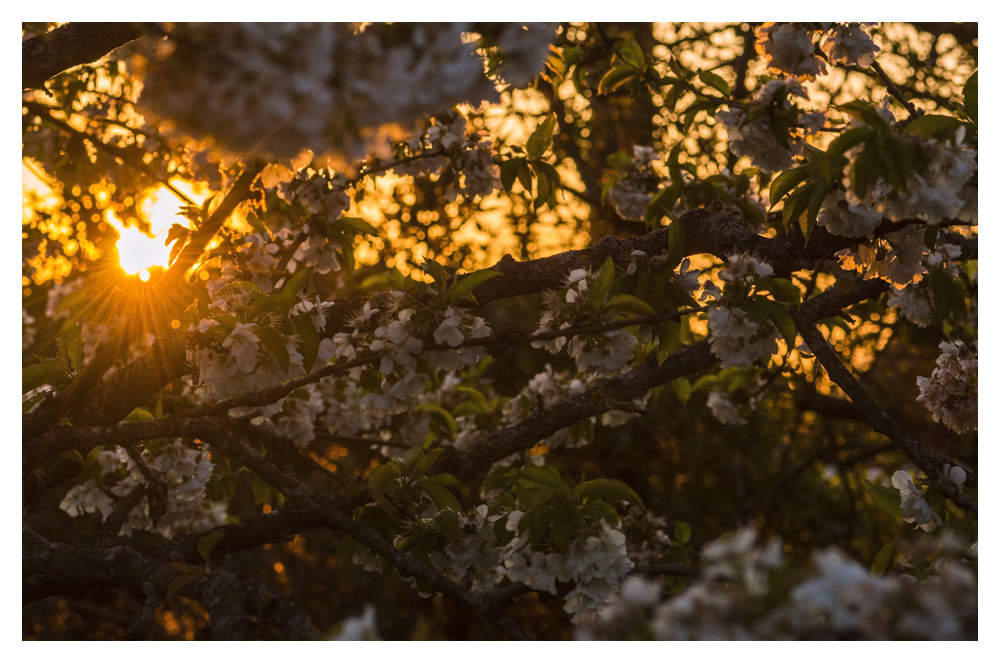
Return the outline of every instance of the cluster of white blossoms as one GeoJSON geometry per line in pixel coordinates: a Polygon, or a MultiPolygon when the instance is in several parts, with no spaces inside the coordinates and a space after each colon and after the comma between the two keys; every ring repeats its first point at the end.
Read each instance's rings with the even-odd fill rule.
{"type": "Polygon", "coordinates": [[[316,418],[327,410],[321,390],[314,384],[309,384],[279,401],[280,411],[264,420],[263,426],[275,434],[290,441],[297,446],[304,446],[311,442],[315,439],[315,426],[316,418]]]}
{"type": "Polygon", "coordinates": [[[350,187],[350,183],[344,174],[335,172],[328,168],[315,169],[307,167],[296,171],[288,181],[278,182],[277,191],[280,198],[291,204],[296,203],[301,205],[313,216],[312,220],[321,223],[329,223],[335,221],[350,207],[351,201],[347,191],[350,187]]]}
{"type": "Polygon", "coordinates": [[[753,321],[751,312],[744,307],[750,302],[748,298],[756,278],[769,276],[774,273],[771,266],[749,255],[733,254],[728,257],[729,267],[720,273],[720,277],[726,284],[725,290],[720,293],[717,287],[710,283],[706,285],[703,299],[714,296],[715,300],[708,309],[709,342],[713,352],[720,360],[723,368],[751,366],[756,360],[772,356],[777,350],[778,330],[770,320],[753,321]]]}
{"type": "Polygon", "coordinates": [[[864,68],[870,66],[874,63],[875,55],[880,49],[873,41],[870,35],[862,29],[862,23],[835,23],[823,39],[821,48],[828,56],[832,64],[839,64],[864,68]]]}
{"type": "MultiPolygon", "coordinates": [[[[616,329],[597,334],[578,334],[569,338],[562,336],[543,341],[533,341],[532,347],[543,348],[555,354],[566,348],[568,355],[576,361],[577,368],[582,374],[591,370],[598,374],[605,375],[618,373],[626,369],[629,362],[633,359],[638,341],[635,335],[625,329],[616,329]]],[[[570,272],[565,281],[566,291],[563,296],[556,291],[548,291],[544,294],[545,310],[539,322],[538,333],[570,328],[580,320],[611,322],[612,318],[599,312],[603,302],[592,302],[589,296],[589,284],[595,276],[585,269],[575,269],[570,272]]]]}
{"type": "Polygon", "coordinates": [[[869,201],[874,195],[866,196],[865,200],[858,200],[843,190],[836,188],[829,193],[824,200],[818,214],[816,222],[831,233],[842,236],[851,237],[871,237],[874,231],[882,221],[884,215],[876,209],[873,200],[869,201]]]}
{"type": "Polygon", "coordinates": [[[924,239],[924,228],[917,225],[910,225],[852,249],[846,249],[837,253],[843,269],[861,271],[865,279],[881,278],[898,286],[904,286],[919,281],[921,276],[927,271],[923,261],[928,252],[924,239]]]}
{"type": "Polygon", "coordinates": [[[468,583],[471,589],[478,591],[490,591],[502,577],[499,569],[501,549],[498,545],[494,524],[501,516],[497,514],[489,515],[489,507],[484,504],[479,506],[470,514],[459,514],[460,535],[457,541],[450,541],[440,550],[436,550],[429,555],[429,562],[433,568],[455,582],[468,583]]]}
{"type": "Polygon", "coordinates": [[[140,469],[135,461],[124,449],[98,451],[97,459],[100,469],[100,479],[91,479],[70,489],[60,503],[60,508],[71,516],[79,516],[88,513],[99,513],[104,521],[114,510],[117,500],[128,496],[148,482],[143,472],[152,472],[158,481],[167,485],[166,500],[161,513],[156,514],[151,511],[148,495],[128,513],[120,531],[121,535],[130,536],[134,530],[155,531],[168,538],[179,532],[201,531],[224,524],[226,519],[226,504],[212,502],[206,498],[207,485],[214,468],[207,445],[194,449],[187,447],[179,440],[174,440],[154,452],[145,449],[140,457],[145,467],[140,469]]]}
{"type": "Polygon", "coordinates": [[[622,219],[633,221],[644,221],[647,207],[657,189],[659,178],[652,165],[661,158],[653,148],[644,146],[633,146],[631,163],[627,169],[623,178],[615,182],[608,192],[608,201],[622,219]]]}
{"type": "MultiPolygon", "coordinates": [[[[303,357],[297,348],[294,335],[285,339],[284,349],[289,357],[289,369],[287,373],[272,355],[265,351],[264,345],[255,331],[258,327],[257,323],[237,323],[216,348],[214,344],[191,351],[191,359],[197,369],[197,376],[206,389],[195,392],[204,400],[232,398],[275,386],[287,379],[304,375],[303,357]]],[[[215,320],[202,320],[197,330],[203,332],[220,325],[215,320]]],[[[275,413],[281,406],[275,404],[267,406],[269,415],[275,413]]]]}
{"type": "Polygon", "coordinates": [[[805,136],[817,133],[826,122],[823,112],[803,112],[791,103],[790,96],[808,99],[807,93],[798,81],[793,78],[773,80],[761,87],[750,104],[745,107],[732,104],[729,110],[716,113],[716,120],[722,123],[727,130],[730,151],[739,156],[748,156],[754,165],[769,173],[781,171],[793,166],[796,157],[802,154],[805,136]],[[787,137],[783,145],[775,136],[775,130],[780,130],[787,137]],[[764,113],[757,114],[759,109],[765,109],[764,113]],[[752,112],[756,117],[749,120],[752,112]]]}
{"type": "Polygon", "coordinates": [[[772,73],[779,75],[795,76],[804,80],[811,80],[827,72],[826,66],[822,59],[816,55],[814,36],[817,32],[814,25],[800,23],[765,23],[755,30],[756,41],[755,48],[758,54],[764,56],[772,73]]]}
{"type": "Polygon", "coordinates": [[[721,423],[731,426],[741,426],[745,425],[749,422],[741,415],[739,410],[732,401],[724,390],[718,388],[712,390],[709,394],[707,400],[707,405],[716,419],[721,423]]]}
{"type": "MultiPolygon", "coordinates": [[[[641,576],[631,576],[623,582],[617,601],[599,614],[596,622],[578,625],[575,635],[580,640],[658,639],[666,640],[879,639],[910,639],[943,640],[967,638],[977,630],[977,579],[966,565],[944,556],[933,564],[931,577],[920,582],[906,576],[881,576],[872,573],[837,549],[830,548],[813,553],[813,574],[787,589],[774,588],[774,574],[785,566],[780,543],[772,540],[763,546],[756,545],[757,534],[745,529],[721,543],[724,554],[711,556],[705,574],[679,593],[664,597],[661,583],[641,576]]],[[[719,541],[708,548],[720,553],[719,541]]]]}
{"type": "Polygon", "coordinates": [[[942,523],[941,518],[931,509],[922,492],[912,481],[912,476],[904,470],[899,470],[892,475],[892,484],[900,493],[900,506],[904,520],[910,523],[914,523],[925,531],[933,531],[942,523]]]}
{"type": "MultiPolygon", "coordinates": [[[[351,158],[386,145],[377,139],[382,131],[393,126],[411,127],[419,116],[461,103],[477,104],[498,98],[494,82],[486,76],[475,42],[466,38],[473,26],[461,23],[358,25],[343,23],[244,23],[210,24],[189,23],[173,26],[158,58],[149,64],[141,99],[142,106],[175,123],[180,130],[196,137],[210,137],[222,148],[234,154],[256,153],[289,159],[306,147],[317,154],[345,153],[351,158]]],[[[511,66],[500,73],[522,85],[542,69],[554,31],[512,24],[503,29],[496,40],[511,66]]]]}
{"type": "MultiPolygon", "coordinates": [[[[918,282],[907,285],[901,289],[893,289],[887,302],[890,307],[895,309],[911,322],[921,327],[926,327],[932,324],[935,312],[934,295],[933,289],[928,285],[927,279],[922,279],[918,282]]],[[[953,276],[958,276],[958,266],[954,261],[961,256],[961,247],[953,244],[941,243],[935,247],[935,251],[926,257],[925,264],[930,267],[943,264],[946,271],[953,276]]]]}
{"type": "Polygon", "coordinates": [[[450,306],[428,322],[423,311],[420,315],[414,308],[402,308],[402,292],[384,313],[367,302],[349,323],[355,328],[352,333],[337,333],[331,341],[331,356],[348,360],[360,354],[374,353],[382,356],[374,368],[357,367],[350,376],[360,380],[366,391],[358,404],[370,415],[398,414],[418,404],[426,389],[427,374],[417,372],[417,356],[423,353],[427,358],[429,367],[434,370],[455,371],[475,364],[486,356],[482,346],[457,347],[470,340],[490,336],[491,330],[483,319],[450,306]],[[434,341],[445,347],[426,351],[418,329],[426,329],[432,333],[434,341]]]}
{"type": "MultiPolygon", "coordinates": [[[[534,551],[527,535],[517,534],[502,550],[503,574],[513,582],[520,582],[539,591],[557,594],[556,582],[575,583],[576,587],[565,595],[564,610],[573,616],[574,623],[593,620],[599,611],[612,601],[622,580],[633,568],[626,549],[626,537],[621,531],[602,523],[601,528],[584,539],[575,539],[569,545],[569,553],[534,551]]],[[[523,512],[515,511],[508,515],[507,530],[515,532],[523,512]]]]}
{"type": "Polygon", "coordinates": [[[850,66],[867,67],[874,63],[874,54],[880,50],[862,27],[863,23],[765,23],[755,31],[757,41],[755,46],[757,53],[765,57],[771,73],[794,76],[802,80],[810,80],[827,73],[827,66],[817,52],[815,39],[818,34],[825,33],[820,50],[826,53],[830,63],[850,66]]]}
{"type": "Polygon", "coordinates": [[[377,641],[381,639],[378,635],[375,606],[368,603],[361,615],[348,618],[342,621],[338,627],[324,639],[339,641],[377,641]]]}
{"type": "MultiPolygon", "coordinates": [[[[511,426],[524,420],[536,411],[539,404],[548,409],[568,399],[582,394],[599,378],[593,374],[577,374],[566,371],[555,372],[547,363],[545,370],[535,375],[518,395],[507,402],[503,408],[503,421],[505,426],[511,426]]],[[[590,423],[599,422],[603,425],[612,427],[621,425],[638,416],[648,403],[650,391],[628,403],[628,410],[610,410],[597,417],[590,418],[590,423]]],[[[561,429],[551,436],[542,441],[547,449],[562,448],[573,448],[585,445],[590,441],[585,427],[576,425],[561,429]]],[[[543,456],[536,455],[531,458],[538,463],[543,456]]]]}
{"type": "Polygon", "coordinates": [[[499,170],[493,158],[492,142],[477,133],[468,133],[468,121],[462,115],[434,115],[431,125],[424,131],[397,145],[394,151],[402,163],[392,165],[393,171],[402,175],[425,176],[439,176],[446,170],[450,170],[458,184],[458,188],[449,188],[444,195],[449,200],[454,200],[459,193],[468,198],[487,196],[500,187],[499,170]]]}
{"type": "Polygon", "coordinates": [[[916,382],[921,392],[917,400],[922,402],[933,415],[934,421],[943,423],[955,432],[962,433],[978,430],[978,351],[969,349],[960,339],[953,342],[944,341],[939,346],[941,353],[936,361],[936,366],[930,378],[918,377],[916,382]]]}
{"type": "Polygon", "coordinates": [[[879,200],[879,209],[892,220],[921,219],[935,225],[951,220],[978,224],[978,151],[962,145],[965,130],[962,126],[953,142],[914,138],[919,156],[919,167],[913,169],[907,179],[905,191],[894,189],[879,200]]]}
{"type": "Polygon", "coordinates": [[[433,332],[434,341],[440,345],[452,347],[448,349],[427,351],[427,357],[431,367],[437,370],[454,371],[476,364],[488,356],[486,350],[481,346],[458,347],[468,339],[486,338],[493,332],[483,319],[449,306],[446,310],[440,323],[433,332]]]}

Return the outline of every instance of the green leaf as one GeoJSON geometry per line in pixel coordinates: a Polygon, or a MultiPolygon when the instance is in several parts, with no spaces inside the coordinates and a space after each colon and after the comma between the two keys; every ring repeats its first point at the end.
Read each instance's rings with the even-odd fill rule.
{"type": "Polygon", "coordinates": [[[828,161],[832,161],[839,158],[848,150],[862,142],[868,141],[875,135],[875,131],[867,127],[854,127],[842,132],[830,145],[823,157],[828,161]]]}
{"type": "Polygon", "coordinates": [[[879,115],[875,108],[866,102],[861,100],[855,100],[836,107],[840,110],[862,121],[871,127],[888,129],[886,121],[879,115]]]}
{"type": "Polygon", "coordinates": [[[485,414],[491,410],[489,401],[484,394],[475,388],[470,386],[461,385],[455,388],[455,392],[466,397],[477,405],[478,413],[485,414]]]}
{"type": "Polygon", "coordinates": [[[551,488],[559,492],[565,493],[569,491],[569,487],[560,476],[558,471],[554,466],[548,465],[530,466],[522,469],[519,473],[519,480],[525,480],[551,488]]]}
{"type": "Polygon", "coordinates": [[[462,511],[461,505],[457,499],[448,488],[433,480],[429,479],[425,479],[417,483],[419,488],[428,495],[439,509],[449,509],[457,513],[462,511]]]}
{"type": "Polygon", "coordinates": [[[940,227],[937,225],[928,225],[925,230],[924,237],[924,243],[927,248],[933,251],[935,247],[940,227]]]}
{"type": "Polygon", "coordinates": [[[377,236],[378,232],[373,226],[361,218],[342,216],[331,224],[331,230],[348,234],[350,230],[355,234],[361,234],[373,236],[377,236]]]}
{"type": "Polygon", "coordinates": [[[409,448],[401,457],[397,457],[394,461],[399,467],[401,472],[408,475],[413,468],[424,459],[425,455],[421,447],[417,446],[409,448]]]}
{"type": "Polygon", "coordinates": [[[545,172],[536,168],[535,170],[536,178],[536,191],[535,198],[533,202],[533,210],[537,212],[544,206],[553,194],[553,189],[552,184],[545,172]]]}
{"type": "Polygon", "coordinates": [[[543,122],[542,121],[528,139],[526,146],[526,150],[528,157],[535,159],[540,159],[550,147],[552,140],[553,133],[556,123],[556,114],[550,113],[543,122]]]}
{"type": "Polygon", "coordinates": [[[435,516],[433,520],[438,529],[449,541],[458,542],[461,535],[461,530],[459,522],[459,516],[457,510],[443,510],[435,516]]]}
{"type": "Polygon", "coordinates": [[[401,476],[400,468],[394,463],[389,462],[379,465],[372,469],[368,476],[367,480],[369,489],[373,495],[377,497],[383,494],[393,482],[401,476]]]}
{"type": "Polygon", "coordinates": [[[321,339],[312,322],[307,316],[296,316],[291,319],[294,330],[299,339],[296,346],[303,358],[303,365],[307,371],[311,370],[317,358],[321,339]]]}
{"type": "Polygon", "coordinates": [[[513,186],[516,181],[519,167],[519,163],[524,163],[525,159],[522,157],[516,157],[503,161],[500,165],[501,182],[504,188],[507,192],[511,191],[513,186]]]}
{"type": "Polygon", "coordinates": [[[441,455],[445,451],[441,447],[428,453],[421,458],[419,460],[408,474],[411,479],[417,479],[425,474],[441,455]]]}
{"type": "Polygon", "coordinates": [[[609,70],[602,78],[598,86],[598,95],[607,95],[622,86],[635,80],[637,77],[636,71],[632,68],[626,65],[618,65],[609,70]]]}
{"type": "Polygon", "coordinates": [[[862,483],[865,490],[877,505],[889,513],[898,517],[902,517],[902,512],[900,506],[900,497],[898,491],[892,490],[872,483],[865,479],[862,479],[862,483]]]}
{"type": "Polygon", "coordinates": [[[429,274],[434,279],[438,294],[443,296],[447,291],[447,274],[444,268],[433,260],[427,260],[422,267],[425,272],[429,274]]]}
{"type": "Polygon", "coordinates": [[[461,277],[448,292],[448,301],[454,303],[469,293],[475,288],[487,281],[498,276],[502,276],[500,272],[488,269],[483,269],[461,277]]]}
{"type": "Polygon", "coordinates": [[[692,532],[690,525],[686,522],[682,521],[675,521],[674,534],[674,539],[680,543],[685,544],[690,540],[692,532]]]}
{"type": "Polygon", "coordinates": [[[662,267],[665,272],[673,272],[681,263],[685,256],[685,239],[683,226],[678,219],[672,219],[668,229],[668,246],[666,263],[662,267]]]}
{"type": "Polygon", "coordinates": [[[210,560],[211,551],[218,542],[223,536],[223,532],[220,530],[214,530],[207,535],[199,539],[197,546],[197,550],[199,554],[206,562],[210,560]]]}
{"type": "Polygon", "coordinates": [[[646,66],[645,58],[641,46],[633,37],[630,36],[623,41],[619,54],[622,60],[631,67],[640,72],[644,70],[646,66]]]}
{"type": "Polygon", "coordinates": [[[966,112],[973,121],[978,124],[978,69],[967,81],[963,89],[964,103],[966,112]]]}
{"type": "Polygon", "coordinates": [[[682,377],[681,378],[677,378],[671,382],[671,386],[675,394],[682,404],[682,405],[686,405],[692,393],[692,386],[689,380],[682,377]]]}
{"type": "Polygon", "coordinates": [[[801,166],[784,171],[772,180],[769,191],[769,197],[771,205],[772,210],[781,199],[796,187],[808,178],[809,172],[808,166],[801,166]]]}
{"type": "Polygon", "coordinates": [[[718,91],[726,98],[730,97],[731,93],[731,89],[725,79],[711,71],[700,71],[698,74],[698,78],[705,84],[718,91]]]}
{"type": "Polygon", "coordinates": [[[430,480],[440,484],[441,485],[453,488],[461,488],[462,484],[460,480],[451,473],[439,473],[427,478],[430,480]]]}
{"type": "Polygon", "coordinates": [[[790,280],[785,278],[775,277],[765,277],[757,281],[758,287],[765,288],[769,291],[780,296],[783,300],[793,303],[797,305],[801,303],[801,290],[790,280]]]}
{"type": "Polygon", "coordinates": [[[627,483],[617,479],[599,478],[579,484],[574,491],[577,500],[598,499],[632,503],[644,508],[641,498],[627,483]]]}
{"type": "Polygon", "coordinates": [[[615,265],[612,258],[608,257],[593,280],[589,283],[589,287],[587,295],[590,302],[596,307],[602,306],[604,302],[615,276],[615,265]]]}
{"type": "Polygon", "coordinates": [[[46,359],[40,362],[26,366],[22,370],[22,394],[46,384],[57,386],[65,384],[69,379],[67,364],[60,358],[58,359],[46,359]]]}
{"type": "Polygon", "coordinates": [[[875,575],[883,576],[889,568],[895,556],[896,548],[896,542],[893,540],[883,546],[874,558],[871,568],[871,572],[875,575]]]}
{"type": "Polygon", "coordinates": [[[610,309],[637,317],[640,316],[652,315],[656,313],[655,309],[646,302],[634,296],[627,294],[620,294],[609,299],[605,304],[603,308],[606,310],[610,309]]]}
{"type": "Polygon", "coordinates": [[[957,129],[966,124],[957,118],[948,116],[932,114],[928,114],[919,117],[908,124],[904,130],[904,134],[912,134],[921,135],[930,138],[944,138],[954,134],[957,129]]]}
{"type": "Polygon", "coordinates": [[[534,203],[534,209],[537,210],[546,204],[550,209],[555,207],[556,203],[556,194],[562,187],[561,177],[555,167],[550,164],[543,161],[536,161],[532,163],[532,167],[538,178],[537,191],[536,199],[534,203]]]}
{"type": "Polygon", "coordinates": [[[283,288],[283,295],[294,303],[294,298],[303,287],[312,270],[310,266],[296,272],[285,284],[283,288]]]}
{"type": "Polygon", "coordinates": [[[439,405],[431,403],[419,405],[416,410],[427,412],[433,420],[444,426],[450,436],[454,436],[458,434],[458,425],[453,415],[439,405]]]}
{"type": "Polygon", "coordinates": [[[284,307],[289,301],[284,294],[278,293],[273,293],[256,299],[243,310],[244,319],[251,321],[259,320],[264,313],[284,307]]]}
{"type": "Polygon", "coordinates": [[[343,535],[339,543],[335,554],[335,558],[338,568],[345,570],[351,567],[353,563],[353,551],[357,544],[356,540],[348,535],[343,535]]]}
{"type": "Polygon", "coordinates": [[[59,457],[62,458],[79,463],[80,465],[84,465],[84,459],[80,452],[76,450],[70,450],[59,454],[59,457]]]}
{"type": "Polygon", "coordinates": [[[173,578],[166,588],[163,598],[164,602],[174,596],[187,585],[203,576],[200,570],[195,570],[182,573],[173,578]]]}
{"type": "Polygon", "coordinates": [[[134,409],[126,416],[125,421],[131,423],[137,423],[151,420],[155,418],[154,415],[141,406],[134,409]]]}
{"type": "Polygon", "coordinates": [[[82,362],[82,343],[81,339],[82,327],[82,321],[78,319],[68,321],[63,327],[57,340],[58,357],[64,361],[71,371],[79,370],[82,362]]]}
{"type": "Polygon", "coordinates": [[[275,359],[284,371],[288,373],[290,362],[290,357],[286,345],[286,339],[279,331],[272,327],[268,326],[256,326],[251,330],[260,341],[271,357],[275,359]]]}
{"type": "Polygon", "coordinates": [[[774,323],[784,338],[790,350],[796,348],[796,328],[793,319],[781,304],[773,308],[771,319],[774,323]]]}

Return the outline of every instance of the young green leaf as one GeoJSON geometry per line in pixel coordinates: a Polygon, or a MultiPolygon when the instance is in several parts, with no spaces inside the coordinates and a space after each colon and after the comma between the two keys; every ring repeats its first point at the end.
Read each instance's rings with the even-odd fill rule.
{"type": "Polygon", "coordinates": [[[698,74],[698,78],[708,86],[720,92],[724,97],[728,98],[731,94],[731,90],[727,82],[721,76],[710,71],[700,71],[698,74]]]}
{"type": "Polygon", "coordinates": [[[475,288],[487,281],[502,274],[494,270],[484,269],[462,276],[460,279],[456,278],[456,282],[448,292],[448,298],[449,302],[454,303],[468,294],[475,288]]]}
{"type": "Polygon", "coordinates": [[[593,499],[597,498],[619,502],[628,502],[644,508],[642,501],[638,494],[626,483],[617,479],[599,478],[579,484],[574,491],[576,497],[580,500],[593,499]]]}
{"type": "Polygon", "coordinates": [[[900,497],[898,491],[892,490],[872,483],[865,479],[862,479],[862,483],[865,490],[877,505],[889,513],[898,517],[902,517],[902,511],[900,505],[900,497]]]}
{"type": "Polygon", "coordinates": [[[550,147],[552,140],[553,133],[556,123],[556,118],[554,114],[550,113],[543,122],[538,125],[527,141],[526,152],[529,158],[536,159],[540,159],[550,147]]]}

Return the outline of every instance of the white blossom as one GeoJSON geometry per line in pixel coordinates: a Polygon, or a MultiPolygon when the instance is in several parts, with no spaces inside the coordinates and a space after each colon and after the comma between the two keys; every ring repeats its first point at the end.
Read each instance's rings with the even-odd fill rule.
{"type": "Polygon", "coordinates": [[[757,38],[756,49],[759,54],[765,56],[771,72],[781,75],[790,75],[810,80],[826,73],[825,63],[815,54],[814,29],[799,23],[766,23],[754,31],[757,38]]]}
{"type": "Polygon", "coordinates": [[[736,426],[742,426],[748,423],[746,419],[741,416],[739,410],[733,403],[726,393],[719,389],[715,389],[708,394],[707,404],[715,418],[722,424],[736,426]]]}
{"type": "Polygon", "coordinates": [[[861,27],[860,23],[850,23],[842,24],[838,23],[833,26],[828,34],[824,37],[821,48],[829,57],[832,64],[842,64],[864,68],[872,65],[874,61],[874,54],[880,50],[874,43],[871,38],[861,27]]]}
{"type": "Polygon", "coordinates": [[[892,483],[900,492],[900,506],[904,520],[915,524],[925,531],[932,531],[941,524],[941,519],[930,507],[919,488],[915,486],[909,473],[903,470],[899,470],[892,475],[892,483]]]}
{"type": "Polygon", "coordinates": [[[934,421],[943,423],[956,432],[961,433],[978,430],[978,353],[970,351],[961,340],[957,340],[952,343],[945,341],[938,346],[941,352],[936,362],[936,367],[930,378],[918,376],[917,383],[921,393],[916,400],[924,403],[927,408],[933,415],[934,421]]]}

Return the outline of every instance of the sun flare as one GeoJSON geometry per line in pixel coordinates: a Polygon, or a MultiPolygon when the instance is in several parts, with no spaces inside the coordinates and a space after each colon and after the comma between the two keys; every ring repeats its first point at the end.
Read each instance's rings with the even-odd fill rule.
{"type": "MultiPolygon", "coordinates": [[[[109,209],[106,215],[106,221],[117,230],[120,236],[116,244],[120,265],[124,272],[131,275],[138,275],[143,282],[150,278],[150,269],[154,267],[168,268],[171,246],[164,243],[171,224],[188,225],[186,219],[178,214],[184,202],[171,191],[164,187],[148,194],[142,204],[142,210],[149,223],[153,236],[147,235],[135,227],[126,227],[109,209]]],[[[203,198],[205,194],[200,195],[185,185],[186,193],[194,199],[203,198]]]]}
{"type": "Polygon", "coordinates": [[[138,274],[143,282],[149,279],[149,269],[158,266],[166,268],[169,264],[169,257],[170,247],[164,244],[165,232],[152,238],[134,227],[125,227],[114,215],[110,209],[106,214],[106,221],[117,230],[120,236],[116,244],[120,266],[127,274],[134,275],[138,274]]]}

